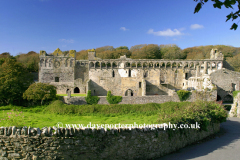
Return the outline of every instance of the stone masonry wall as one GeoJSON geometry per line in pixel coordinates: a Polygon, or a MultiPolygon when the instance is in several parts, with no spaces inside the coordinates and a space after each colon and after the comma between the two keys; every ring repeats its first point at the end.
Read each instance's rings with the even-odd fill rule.
{"type": "Polygon", "coordinates": [[[150,128],[132,128],[131,130],[127,128],[122,128],[105,130],[104,128],[98,129],[85,128],[85,129],[54,128],[55,132],[54,133],[51,127],[40,130],[39,128],[28,128],[18,129],[14,127],[8,128],[0,128],[0,159],[3,160],[22,159],[29,160],[49,160],[54,159],[77,160],[81,159],[84,160],[101,160],[106,159],[110,160],[123,159],[127,160],[138,159],[154,159],[170,153],[190,144],[200,140],[214,133],[218,132],[220,128],[220,124],[213,124],[208,126],[208,131],[202,131],[194,129],[183,129],[184,133],[177,130],[173,131],[170,137],[167,131],[164,131],[163,128],[157,128],[153,130],[150,128]]]}
{"type": "Polygon", "coordinates": [[[238,93],[234,99],[233,104],[231,106],[231,110],[229,112],[229,117],[240,117],[240,93],[238,93]]]}
{"type": "MultiPolygon", "coordinates": [[[[122,100],[119,104],[138,104],[157,103],[163,103],[171,101],[176,102],[180,102],[179,98],[176,92],[175,93],[174,91],[173,96],[164,95],[146,96],[124,96],[123,95],[122,100]]],[[[217,97],[217,90],[210,92],[206,92],[200,93],[202,92],[197,92],[193,91],[187,101],[192,102],[196,101],[197,100],[215,101],[217,97]]],[[[85,98],[86,97],[73,97],[67,98],[69,97],[65,96],[64,95],[63,102],[69,104],[73,104],[78,105],[87,104],[85,98]]],[[[106,96],[99,96],[100,100],[99,100],[98,104],[109,104],[106,99],[106,96]]]]}

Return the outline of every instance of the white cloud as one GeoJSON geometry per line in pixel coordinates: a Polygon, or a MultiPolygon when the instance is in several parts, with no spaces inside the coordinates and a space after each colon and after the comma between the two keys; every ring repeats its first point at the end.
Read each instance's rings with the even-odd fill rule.
{"type": "MultiPolygon", "coordinates": [[[[149,29],[147,33],[150,34],[152,34],[158,36],[176,36],[183,35],[185,34],[181,33],[181,31],[177,29],[172,30],[170,29],[165,30],[161,31],[156,31],[155,33],[153,29],[149,29]]],[[[180,29],[183,30],[183,29],[184,28],[180,29]]]]}
{"type": "Polygon", "coordinates": [[[74,40],[72,39],[59,39],[60,42],[69,43],[74,43],[74,40]]]}
{"type": "Polygon", "coordinates": [[[126,27],[121,27],[120,30],[127,31],[125,30],[130,30],[125,28],[126,27]]]}
{"type": "Polygon", "coordinates": [[[194,30],[195,29],[200,29],[205,27],[202,25],[196,24],[192,24],[190,27],[190,29],[194,30]]]}

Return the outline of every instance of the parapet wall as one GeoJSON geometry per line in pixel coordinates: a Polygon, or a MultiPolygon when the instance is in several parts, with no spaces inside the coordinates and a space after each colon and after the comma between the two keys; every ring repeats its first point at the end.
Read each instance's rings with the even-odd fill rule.
{"type": "MultiPolygon", "coordinates": [[[[176,102],[180,102],[179,98],[176,92],[174,92],[172,96],[164,95],[145,96],[124,96],[122,97],[122,101],[118,104],[138,104],[157,103],[163,103],[171,101],[176,102]]],[[[217,91],[205,92],[199,92],[193,91],[187,101],[192,102],[197,101],[195,100],[211,101],[215,101],[217,98],[217,91]]],[[[66,95],[63,99],[64,103],[78,105],[87,104],[85,97],[72,97],[68,98],[66,95]]],[[[106,96],[99,96],[100,99],[99,100],[98,104],[109,104],[106,99],[106,96]]]]}
{"type": "Polygon", "coordinates": [[[158,128],[152,130],[149,128],[132,128],[131,130],[126,128],[114,129],[104,130],[106,129],[93,129],[89,128],[81,129],[73,129],[55,128],[54,135],[52,129],[53,128],[44,128],[41,130],[38,128],[26,128],[22,129],[12,128],[0,128],[0,159],[4,160],[17,159],[37,160],[56,159],[63,159],[80,160],[78,159],[101,160],[106,159],[110,160],[123,159],[127,160],[136,159],[154,159],[170,153],[190,144],[200,140],[219,131],[220,127],[220,124],[212,124],[208,126],[208,131],[202,131],[194,129],[183,129],[183,132],[176,130],[169,136],[168,132],[158,128]]]}

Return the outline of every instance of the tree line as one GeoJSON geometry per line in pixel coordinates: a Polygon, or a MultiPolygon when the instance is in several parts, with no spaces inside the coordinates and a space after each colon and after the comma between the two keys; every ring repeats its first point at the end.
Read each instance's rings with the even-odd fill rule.
{"type": "MultiPolygon", "coordinates": [[[[192,47],[186,48],[182,50],[182,49],[175,44],[162,45],[152,44],[142,44],[136,45],[131,47],[130,49],[126,46],[122,46],[115,48],[112,46],[106,46],[100,47],[95,49],[97,57],[104,59],[117,59],[124,55],[129,58],[136,59],[210,59],[210,53],[211,49],[216,48],[223,53],[226,61],[233,67],[235,71],[240,71],[240,63],[238,63],[240,59],[240,47],[236,47],[224,45],[212,45],[192,47]]],[[[17,62],[22,63],[24,67],[26,67],[29,72],[38,72],[39,54],[33,51],[27,53],[23,53],[13,57],[7,52],[0,54],[0,65],[2,60],[10,57],[15,58],[17,62]]],[[[88,59],[88,50],[83,50],[76,52],[76,59],[78,60],[82,59],[84,60],[88,59]]],[[[68,51],[63,51],[64,55],[68,53],[68,51]]]]}

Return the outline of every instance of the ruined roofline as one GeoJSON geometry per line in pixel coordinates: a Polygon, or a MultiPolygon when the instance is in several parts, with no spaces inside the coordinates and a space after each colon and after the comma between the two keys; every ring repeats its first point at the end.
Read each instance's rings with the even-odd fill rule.
{"type": "Polygon", "coordinates": [[[88,61],[94,62],[97,61],[187,61],[185,62],[190,61],[223,61],[225,60],[217,59],[133,59],[130,58],[126,59],[106,59],[90,60],[85,60],[88,61]]]}

